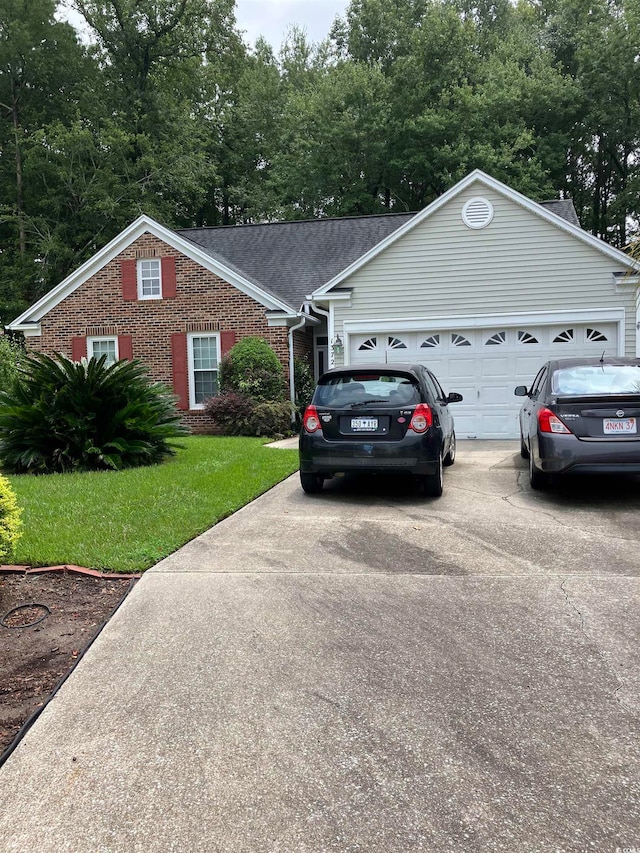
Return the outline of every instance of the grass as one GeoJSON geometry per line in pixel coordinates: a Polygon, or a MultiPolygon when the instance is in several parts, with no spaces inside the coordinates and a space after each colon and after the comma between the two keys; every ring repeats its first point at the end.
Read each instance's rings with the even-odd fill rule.
{"type": "Polygon", "coordinates": [[[264,448],[264,439],[207,437],[181,439],[176,456],[164,464],[125,471],[37,476],[8,476],[23,510],[24,532],[17,546],[14,563],[35,566],[70,564],[120,572],[137,572],[148,568],[294,472],[298,466],[298,451],[264,448]]]}

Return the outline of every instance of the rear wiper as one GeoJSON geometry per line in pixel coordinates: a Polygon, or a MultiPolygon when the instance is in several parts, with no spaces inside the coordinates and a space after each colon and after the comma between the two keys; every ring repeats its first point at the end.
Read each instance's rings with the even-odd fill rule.
{"type": "Polygon", "coordinates": [[[357,406],[365,406],[374,403],[389,403],[388,399],[375,399],[371,400],[367,400],[363,401],[355,402],[349,405],[349,408],[353,408],[357,406]]]}

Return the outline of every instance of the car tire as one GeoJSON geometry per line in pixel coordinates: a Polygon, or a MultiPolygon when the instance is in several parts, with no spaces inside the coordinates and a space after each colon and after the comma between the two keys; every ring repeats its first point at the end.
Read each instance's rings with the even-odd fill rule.
{"type": "Polygon", "coordinates": [[[524,441],[524,439],[521,432],[520,437],[520,454],[523,459],[529,459],[530,455],[529,451],[524,441]]]}
{"type": "Polygon", "coordinates": [[[422,495],[430,497],[440,497],[443,492],[443,462],[441,454],[438,458],[438,465],[435,473],[428,475],[423,475],[418,478],[418,483],[419,489],[422,495]]]}
{"type": "Polygon", "coordinates": [[[455,461],[456,455],[456,438],[455,433],[453,431],[448,453],[444,456],[443,465],[448,467],[453,465],[455,461]]]}
{"type": "Polygon", "coordinates": [[[531,454],[529,454],[529,481],[532,489],[537,490],[545,489],[549,484],[549,475],[537,468],[531,454]]]}
{"type": "Polygon", "coordinates": [[[324,479],[320,474],[312,473],[300,472],[300,480],[303,491],[308,494],[315,494],[321,492],[323,488],[324,479]]]}

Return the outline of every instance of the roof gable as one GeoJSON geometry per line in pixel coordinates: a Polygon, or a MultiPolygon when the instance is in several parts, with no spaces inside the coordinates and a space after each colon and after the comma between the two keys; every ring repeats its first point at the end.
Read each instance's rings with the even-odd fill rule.
{"type": "Polygon", "coordinates": [[[319,298],[326,295],[346,281],[350,276],[438,211],[474,184],[491,189],[537,216],[602,253],[616,262],[635,270],[640,270],[640,264],[622,252],[587,232],[580,227],[574,210],[573,215],[567,206],[571,203],[559,201],[539,203],[535,202],[479,170],[475,170],[387,237],[325,284],[312,293],[313,298],[319,298]]]}
{"type": "Polygon", "coordinates": [[[33,328],[48,313],[145,233],[149,233],[166,243],[176,251],[185,255],[220,277],[263,305],[267,310],[297,313],[292,306],[277,296],[268,292],[258,283],[249,279],[246,275],[208,253],[192,242],[183,238],[180,234],[161,225],[150,217],[142,215],[69,276],[45,295],[11,323],[7,327],[14,330],[33,328]]]}

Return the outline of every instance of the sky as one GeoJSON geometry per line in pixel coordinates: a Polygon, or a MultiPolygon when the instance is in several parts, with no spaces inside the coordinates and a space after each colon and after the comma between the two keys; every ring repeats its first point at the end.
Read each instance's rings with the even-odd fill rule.
{"type": "Polygon", "coordinates": [[[283,42],[288,26],[295,23],[305,30],[310,41],[317,42],[325,39],[336,16],[344,14],[348,5],[348,0],[236,0],[236,17],[239,29],[245,31],[245,40],[253,45],[258,35],[263,35],[277,52],[283,42]]]}
{"type": "MultiPolygon", "coordinates": [[[[238,28],[244,32],[244,40],[253,46],[258,36],[263,35],[277,54],[290,24],[296,24],[305,30],[309,41],[318,42],[326,38],[336,16],[344,14],[350,0],[236,0],[236,17],[238,28]]],[[[80,16],[67,7],[59,13],[77,27],[83,22],[80,16]]]]}

